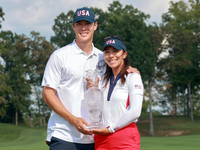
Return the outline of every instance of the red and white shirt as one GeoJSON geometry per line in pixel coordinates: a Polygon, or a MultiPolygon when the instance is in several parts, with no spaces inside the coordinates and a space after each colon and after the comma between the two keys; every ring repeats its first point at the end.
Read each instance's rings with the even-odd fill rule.
{"type": "Polygon", "coordinates": [[[127,75],[125,84],[123,86],[120,78],[116,83],[116,84],[113,89],[110,96],[108,96],[110,86],[110,80],[106,88],[103,88],[105,82],[101,81],[101,88],[104,94],[104,106],[102,116],[102,122],[106,127],[109,126],[115,131],[120,129],[124,127],[132,122],[137,122],[137,120],[141,113],[142,107],[143,98],[143,94],[144,90],[142,80],[140,75],[136,73],[131,73],[127,75]]]}

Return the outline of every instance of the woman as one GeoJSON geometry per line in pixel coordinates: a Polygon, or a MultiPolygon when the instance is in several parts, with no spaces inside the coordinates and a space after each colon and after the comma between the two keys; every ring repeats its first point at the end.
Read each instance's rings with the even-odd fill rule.
{"type": "Polygon", "coordinates": [[[107,67],[105,73],[102,78],[100,84],[104,92],[104,106],[102,116],[102,122],[108,128],[96,129],[91,129],[94,135],[95,143],[95,150],[117,150],[121,149],[126,150],[140,150],[140,136],[136,124],[137,120],[141,113],[143,97],[143,85],[140,74],[134,73],[127,73],[127,69],[129,66],[129,62],[127,59],[127,54],[126,48],[121,36],[109,36],[104,39],[105,41],[103,47],[104,59],[106,63],[107,67]]]}

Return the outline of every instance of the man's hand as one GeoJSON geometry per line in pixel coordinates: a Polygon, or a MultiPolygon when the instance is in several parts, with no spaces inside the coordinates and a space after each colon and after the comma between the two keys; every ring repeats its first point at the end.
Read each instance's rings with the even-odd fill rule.
{"type": "Polygon", "coordinates": [[[129,67],[127,70],[128,73],[136,73],[140,75],[141,75],[139,71],[138,72],[137,68],[134,68],[130,66],[129,67]]]}
{"type": "Polygon", "coordinates": [[[69,122],[80,132],[84,134],[92,135],[93,133],[86,128],[85,125],[87,126],[88,124],[83,118],[77,117],[71,114],[63,105],[56,95],[55,96],[56,90],[53,89],[49,87],[44,87],[43,90],[43,98],[44,100],[51,109],[59,115],[65,119],[69,122]]]}
{"type": "Polygon", "coordinates": [[[82,118],[78,117],[74,117],[72,121],[71,119],[71,124],[80,132],[84,134],[90,135],[94,134],[92,132],[85,127],[85,125],[88,126],[89,124],[82,118]]]}

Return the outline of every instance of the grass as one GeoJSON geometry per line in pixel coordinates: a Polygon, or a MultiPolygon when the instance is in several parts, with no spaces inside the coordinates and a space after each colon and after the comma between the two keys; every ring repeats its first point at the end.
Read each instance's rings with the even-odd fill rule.
{"type": "Polygon", "coordinates": [[[182,136],[164,137],[142,137],[141,140],[141,150],[199,150],[200,148],[200,135],[185,135],[187,136],[182,136]]]}
{"type": "MultiPolygon", "coordinates": [[[[155,137],[148,137],[149,124],[147,116],[142,116],[139,121],[138,126],[141,136],[141,150],[200,150],[200,118],[195,118],[195,121],[191,122],[189,117],[185,117],[177,116],[179,117],[169,116],[154,116],[154,125],[155,137]]],[[[40,128],[31,128],[23,126],[18,126],[7,124],[0,123],[0,150],[47,150],[50,148],[45,144],[46,134],[46,127],[40,128]]]]}
{"type": "MultiPolygon", "coordinates": [[[[156,136],[173,136],[180,135],[178,136],[185,135],[200,135],[200,117],[195,117],[194,121],[192,122],[190,119],[190,117],[180,116],[154,116],[154,122],[153,120],[154,126],[155,137],[156,136]]],[[[149,121],[148,116],[142,116],[139,121],[137,125],[139,130],[142,137],[145,137],[149,135],[149,121]]]]}
{"type": "Polygon", "coordinates": [[[0,123],[0,150],[48,150],[48,146],[45,144],[46,132],[46,128],[30,128],[22,126],[17,126],[8,124],[4,124],[0,123]]]}

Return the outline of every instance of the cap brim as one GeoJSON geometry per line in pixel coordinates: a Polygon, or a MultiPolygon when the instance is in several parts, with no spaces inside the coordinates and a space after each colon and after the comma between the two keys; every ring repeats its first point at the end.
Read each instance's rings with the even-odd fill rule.
{"type": "Polygon", "coordinates": [[[114,44],[107,44],[109,45],[105,45],[103,48],[103,52],[104,50],[107,46],[111,46],[118,50],[124,49],[123,48],[114,44]]]}
{"type": "Polygon", "coordinates": [[[88,18],[82,18],[84,17],[80,18],[79,18],[73,21],[73,23],[75,23],[79,21],[84,20],[92,23],[96,21],[88,18]]]}

